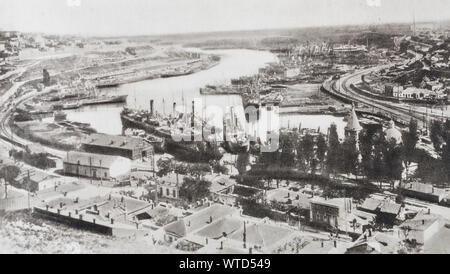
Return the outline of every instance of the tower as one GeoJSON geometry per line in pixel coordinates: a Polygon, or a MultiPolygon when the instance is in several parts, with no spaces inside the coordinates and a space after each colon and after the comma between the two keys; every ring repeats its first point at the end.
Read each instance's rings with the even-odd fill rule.
{"type": "Polygon", "coordinates": [[[352,108],[350,114],[349,113],[347,124],[345,128],[345,137],[346,139],[352,137],[354,137],[357,142],[358,140],[359,133],[362,129],[355,111],[355,107],[353,103],[352,105],[352,108]]]}

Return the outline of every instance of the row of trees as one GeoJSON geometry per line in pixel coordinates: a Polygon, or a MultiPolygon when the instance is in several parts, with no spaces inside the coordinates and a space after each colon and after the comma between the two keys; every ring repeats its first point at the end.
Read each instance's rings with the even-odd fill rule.
{"type": "Polygon", "coordinates": [[[266,165],[277,165],[281,168],[295,168],[306,173],[315,174],[319,171],[323,174],[334,175],[341,173],[360,175],[373,180],[397,180],[401,179],[404,163],[407,167],[410,162],[414,160],[416,153],[416,145],[419,139],[417,128],[417,121],[411,120],[408,131],[405,131],[402,135],[402,144],[397,144],[395,139],[387,140],[384,133],[381,129],[364,129],[359,134],[358,139],[350,134],[342,143],[339,139],[336,126],[332,124],[329,130],[328,139],[322,134],[314,136],[308,134],[301,136],[296,132],[291,132],[285,133],[280,136],[280,149],[275,152],[262,153],[258,160],[259,164],[266,165]]]}
{"type": "Polygon", "coordinates": [[[432,142],[434,148],[440,157],[437,159],[433,159],[423,154],[420,160],[418,170],[420,176],[429,176],[433,181],[438,182],[450,182],[450,120],[448,119],[444,122],[436,120],[432,121],[430,128],[430,138],[432,142]]]}

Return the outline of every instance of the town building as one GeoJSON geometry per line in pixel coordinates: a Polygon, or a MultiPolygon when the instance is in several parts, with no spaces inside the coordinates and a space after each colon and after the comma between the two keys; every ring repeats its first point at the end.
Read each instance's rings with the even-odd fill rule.
{"type": "Polygon", "coordinates": [[[210,175],[204,175],[204,179],[211,182],[210,189],[211,197],[212,201],[220,203],[227,205],[234,206],[237,202],[238,195],[233,194],[235,185],[237,184],[236,180],[232,179],[227,175],[222,175],[212,174],[210,175]]]}
{"type": "Polygon", "coordinates": [[[445,190],[440,188],[432,186],[434,185],[417,182],[407,182],[399,184],[399,188],[403,194],[409,197],[436,203],[440,203],[444,198],[446,194],[445,190]]]}
{"type": "Polygon", "coordinates": [[[81,142],[84,150],[94,153],[109,155],[121,156],[127,158],[134,160],[149,157],[153,154],[153,149],[152,145],[148,143],[144,140],[140,138],[123,136],[119,136],[103,134],[96,134],[91,134],[83,139],[81,142]]]}
{"type": "MultiPolygon", "coordinates": [[[[236,208],[218,204],[214,204],[193,214],[184,218],[164,226],[164,237],[165,241],[171,243],[185,237],[191,233],[200,230],[205,227],[221,219],[226,217],[230,217],[239,212],[240,211],[236,208]]],[[[186,248],[195,249],[199,247],[199,243],[191,241],[192,244],[186,248]]]]}
{"type": "Polygon", "coordinates": [[[423,245],[439,231],[445,224],[445,223],[440,216],[433,214],[431,214],[429,210],[426,212],[422,211],[417,214],[413,219],[409,219],[399,226],[403,233],[402,234],[403,240],[423,245]]]}
{"type": "Polygon", "coordinates": [[[396,254],[401,247],[401,243],[400,239],[392,235],[386,233],[378,232],[373,232],[367,231],[348,248],[345,254],[396,254]]]}
{"type": "Polygon", "coordinates": [[[338,228],[340,224],[344,223],[348,217],[346,215],[350,214],[352,210],[352,204],[351,199],[345,198],[338,198],[326,200],[322,198],[317,197],[310,200],[311,204],[311,221],[316,224],[322,226],[334,228],[338,228]]]}
{"type": "Polygon", "coordinates": [[[158,197],[163,198],[175,199],[179,199],[179,192],[180,188],[183,183],[185,176],[174,172],[172,172],[162,177],[157,179],[157,193],[158,197]]]}
{"type": "Polygon", "coordinates": [[[358,137],[359,133],[362,129],[357,116],[356,113],[354,105],[352,105],[352,108],[350,113],[347,119],[348,119],[347,124],[345,128],[345,138],[349,138],[351,137],[358,141],[358,137]]]}
{"type": "Polygon", "coordinates": [[[387,199],[385,200],[378,199],[372,198],[367,198],[362,205],[358,207],[359,210],[378,215],[377,216],[377,220],[382,223],[390,225],[394,225],[401,212],[402,206],[398,204],[387,199]]]}
{"type": "Polygon", "coordinates": [[[97,154],[74,151],[69,151],[63,161],[64,173],[77,176],[105,180],[118,179],[119,177],[130,173],[131,169],[131,160],[122,157],[97,154]]]}

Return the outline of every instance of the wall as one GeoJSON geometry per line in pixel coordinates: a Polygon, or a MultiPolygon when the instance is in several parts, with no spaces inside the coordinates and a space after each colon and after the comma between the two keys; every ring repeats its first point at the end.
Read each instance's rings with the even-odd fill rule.
{"type": "Polygon", "coordinates": [[[77,218],[73,218],[65,215],[56,213],[56,212],[47,211],[43,209],[38,208],[34,208],[33,215],[43,218],[51,220],[71,226],[77,228],[87,230],[98,233],[110,235],[113,235],[113,231],[112,228],[101,224],[95,224],[91,221],[85,220],[81,220],[77,218]]]}
{"type": "Polygon", "coordinates": [[[110,178],[110,173],[108,168],[103,168],[86,166],[68,163],[64,163],[64,171],[66,174],[70,174],[79,176],[84,177],[90,177],[94,178],[94,171],[96,174],[96,178],[100,179],[100,175],[102,179],[109,180],[110,178]],[[77,173],[77,169],[78,167],[78,171],[77,173]]]}

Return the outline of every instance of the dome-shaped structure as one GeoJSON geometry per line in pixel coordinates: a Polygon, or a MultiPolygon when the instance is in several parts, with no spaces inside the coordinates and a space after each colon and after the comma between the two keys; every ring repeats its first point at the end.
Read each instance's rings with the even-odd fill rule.
{"type": "Polygon", "coordinates": [[[393,138],[396,142],[396,144],[401,144],[403,140],[402,139],[402,135],[401,131],[396,128],[393,120],[391,120],[390,122],[389,120],[389,125],[387,129],[383,132],[385,132],[386,139],[387,141],[391,141],[393,138]]]}

